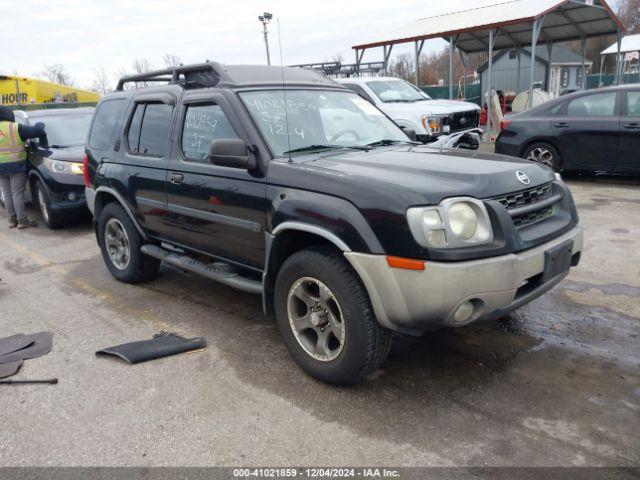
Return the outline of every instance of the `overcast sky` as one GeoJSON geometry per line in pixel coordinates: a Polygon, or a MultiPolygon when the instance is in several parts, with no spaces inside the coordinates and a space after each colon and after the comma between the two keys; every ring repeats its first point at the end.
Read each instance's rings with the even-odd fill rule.
{"type": "MultiPolygon", "coordinates": [[[[175,53],[187,64],[210,59],[225,63],[265,63],[262,26],[256,17],[264,11],[271,12],[275,17],[269,26],[272,61],[279,64],[277,22],[279,18],[284,64],[307,63],[331,59],[336,54],[342,54],[346,61],[354,62],[354,54],[351,45],[396,28],[416,19],[493,3],[498,0],[317,0],[313,1],[299,0],[262,1],[250,0],[213,1],[117,0],[90,1],[74,0],[2,0],[2,27],[0,37],[4,46],[0,60],[0,73],[33,76],[49,64],[64,64],[79,86],[90,87],[97,67],[103,66],[114,80],[120,68],[130,69],[134,58],[148,58],[156,68],[163,67],[162,59],[163,53],[175,53]]],[[[382,58],[381,48],[365,53],[364,61],[378,61],[382,58]]],[[[440,50],[445,44],[440,40],[432,40],[425,43],[425,50],[440,50]]],[[[394,47],[394,54],[413,51],[410,45],[394,47]]]]}

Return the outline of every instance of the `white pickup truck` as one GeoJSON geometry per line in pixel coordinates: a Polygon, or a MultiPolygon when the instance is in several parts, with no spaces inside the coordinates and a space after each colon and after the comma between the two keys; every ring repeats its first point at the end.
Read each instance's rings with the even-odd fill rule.
{"type": "Polygon", "coordinates": [[[403,128],[414,130],[418,140],[424,143],[434,143],[440,146],[451,147],[460,146],[461,140],[466,144],[477,145],[483,132],[479,128],[480,107],[474,103],[451,100],[435,100],[405,80],[394,77],[359,77],[338,79],[339,83],[357,93],[380,109],[397,124],[403,128]]]}

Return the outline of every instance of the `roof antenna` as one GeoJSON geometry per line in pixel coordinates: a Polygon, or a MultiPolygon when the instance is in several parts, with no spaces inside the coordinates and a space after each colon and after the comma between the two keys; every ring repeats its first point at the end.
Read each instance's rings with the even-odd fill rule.
{"type": "MultiPolygon", "coordinates": [[[[287,141],[288,151],[291,151],[290,137],[290,133],[288,120],[287,105],[286,93],[284,75],[284,68],[281,37],[280,30],[280,25],[279,18],[277,18],[277,24],[278,40],[279,52],[281,67],[281,75],[283,94],[284,105],[285,121],[287,136],[286,135],[287,141]]],[[[288,155],[288,162],[291,163],[292,159],[290,152],[288,155]]]]}

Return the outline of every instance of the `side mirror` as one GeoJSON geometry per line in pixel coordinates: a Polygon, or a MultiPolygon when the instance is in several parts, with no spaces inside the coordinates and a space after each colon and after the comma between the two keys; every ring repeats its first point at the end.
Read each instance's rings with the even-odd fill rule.
{"type": "Polygon", "coordinates": [[[405,134],[406,134],[409,139],[413,141],[417,141],[417,137],[416,132],[414,129],[407,127],[400,127],[405,134]]]}
{"type": "Polygon", "coordinates": [[[211,142],[209,153],[209,158],[210,162],[216,165],[234,168],[246,169],[250,169],[254,167],[254,160],[248,153],[248,149],[246,143],[241,139],[216,139],[211,142]]]}

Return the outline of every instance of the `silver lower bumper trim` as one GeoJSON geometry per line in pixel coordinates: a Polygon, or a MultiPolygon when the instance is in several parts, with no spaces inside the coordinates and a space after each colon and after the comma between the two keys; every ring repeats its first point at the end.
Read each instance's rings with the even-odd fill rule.
{"type": "Polygon", "coordinates": [[[579,225],[570,231],[551,241],[528,250],[502,256],[464,262],[426,262],[424,271],[407,270],[389,267],[385,256],[345,252],[345,256],[359,275],[368,291],[377,320],[385,327],[410,334],[416,334],[446,326],[461,326],[475,321],[504,315],[536,298],[560,282],[567,272],[561,274],[544,282],[540,282],[538,277],[544,270],[546,251],[567,241],[573,241],[572,256],[583,250],[583,228],[579,225]],[[465,301],[474,304],[474,313],[463,321],[456,321],[455,312],[465,301]]]}

